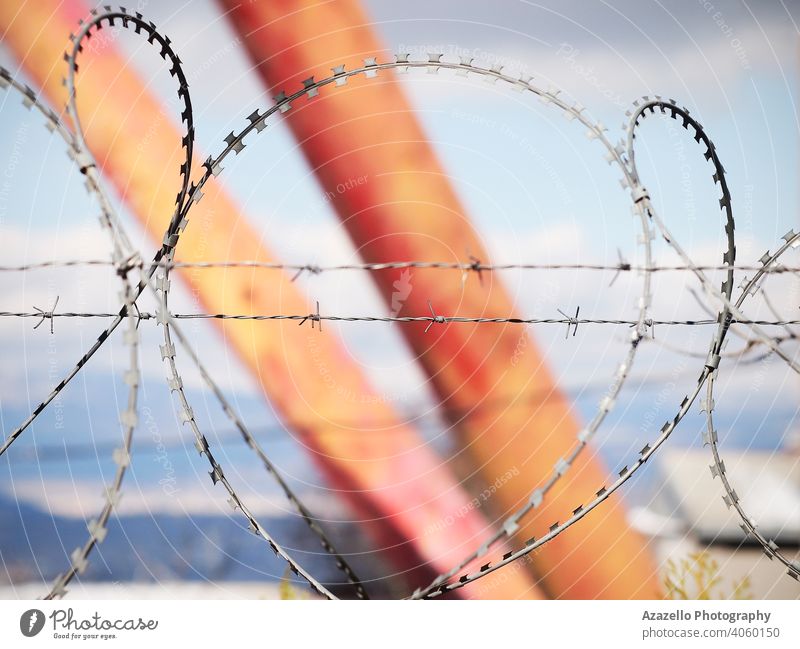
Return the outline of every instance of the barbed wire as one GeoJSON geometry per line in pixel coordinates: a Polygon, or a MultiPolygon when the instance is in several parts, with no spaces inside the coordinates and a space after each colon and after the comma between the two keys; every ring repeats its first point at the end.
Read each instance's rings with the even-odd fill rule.
{"type": "MultiPolygon", "coordinates": [[[[309,314],[239,314],[217,313],[171,313],[140,311],[134,315],[139,320],[145,321],[154,320],[159,324],[163,324],[160,320],[168,317],[175,320],[193,320],[202,319],[257,321],[298,321],[302,326],[306,321],[410,323],[449,324],[518,324],[527,325],[550,324],[574,326],[579,325],[624,325],[630,327],[636,326],[639,321],[631,319],[587,318],[564,317],[558,318],[489,317],[449,316],[440,315],[422,316],[352,316],[326,315],[316,312],[309,314]]],[[[116,318],[118,314],[107,312],[54,312],[50,311],[16,312],[0,311],[0,317],[53,319],[60,318],[116,318]]],[[[718,324],[718,319],[694,319],[672,320],[647,319],[644,324],[648,329],[657,326],[705,326],[718,324]]],[[[773,326],[783,327],[800,324],[800,319],[786,320],[745,319],[740,320],[731,318],[730,324],[773,326]]],[[[782,341],[796,338],[795,333],[778,339],[782,341]]],[[[776,337],[768,337],[772,341],[776,341],[776,337]]]]}
{"type": "MultiPolygon", "coordinates": [[[[605,126],[589,117],[582,105],[564,100],[559,89],[538,87],[530,76],[514,77],[504,73],[501,65],[481,69],[467,56],[456,62],[444,60],[441,53],[430,53],[426,61],[410,60],[409,54],[398,54],[391,63],[365,58],[363,66],[348,71],[343,64],[332,68],[333,75],[321,80],[307,79],[295,93],[279,92],[272,107],[249,114],[245,128],[227,135],[222,153],[205,161],[199,181],[191,182],[194,123],[188,85],[178,57],[167,39],[139,14],[106,8],[82,22],[67,54],[69,103],[66,111],[76,131],[72,135],[53,112],[43,108],[35,93],[0,69],[0,85],[10,85],[23,94],[23,102],[40,108],[51,126],[66,135],[72,156],[103,207],[101,223],[112,239],[113,260],[55,260],[0,267],[0,271],[11,272],[82,265],[114,267],[125,285],[118,313],[89,313],[45,311],[0,311],[0,317],[35,318],[52,326],[55,318],[109,318],[113,320],[62,381],[0,445],[1,456],[105,342],[123,320],[130,323],[125,336],[131,347],[131,367],[125,375],[129,388],[128,405],[122,416],[126,454],[119,454],[118,471],[109,492],[107,505],[97,522],[89,526],[90,540],[73,554],[70,570],[59,578],[50,596],[62,596],[70,579],[84,569],[89,552],[105,536],[107,519],[118,496],[124,469],[130,461],[130,439],[136,424],[136,343],[139,322],[153,320],[163,327],[162,359],[168,368],[167,387],[177,395],[182,423],[190,424],[198,451],[210,464],[212,482],[226,488],[231,506],[244,514],[252,530],[319,594],[332,599],[336,597],[305,570],[264,529],[238,495],[215,458],[190,406],[177,365],[173,335],[218,401],[221,408],[331,556],[361,597],[367,597],[358,578],[327,538],[320,525],[289,488],[212,378],[177,324],[181,319],[285,320],[322,326],[322,321],[426,323],[426,332],[437,324],[564,324],[574,337],[579,325],[625,325],[631,328],[627,348],[590,422],[577,435],[571,450],[555,464],[553,474],[530,494],[529,501],[510,516],[490,539],[425,588],[417,588],[411,599],[428,599],[462,587],[530,554],[582,519],[619,489],[662,445],[689,410],[705,384],[708,431],[714,431],[710,413],[714,380],[728,332],[735,323],[749,328],[748,347],[765,347],[799,372],[800,365],[783,347],[796,336],[788,326],[800,324],[800,320],[782,319],[772,303],[764,299],[775,320],[750,319],[739,309],[747,296],[754,294],[765,276],[800,272],[800,268],[779,265],[779,257],[800,243],[800,236],[790,229],[777,253],[762,255],[758,265],[735,265],[734,224],[730,193],[713,143],[687,110],[658,97],[637,102],[623,129],[628,139],[611,144],[605,126]],[[205,183],[225,170],[221,163],[245,149],[244,137],[262,133],[270,116],[287,113],[299,97],[314,98],[323,88],[344,86],[351,76],[375,77],[383,70],[406,72],[417,68],[436,73],[446,69],[465,76],[476,75],[537,96],[541,101],[587,129],[586,136],[604,146],[606,160],[620,171],[641,230],[638,240],[645,264],[633,266],[620,256],[619,264],[485,264],[473,257],[470,262],[414,261],[330,265],[269,263],[256,261],[175,262],[174,256],[191,208],[202,199],[205,183]],[[320,314],[320,309],[308,314],[279,314],[173,313],[168,309],[169,271],[175,268],[223,268],[271,269],[311,275],[344,270],[380,271],[405,268],[459,270],[464,273],[481,271],[579,269],[616,272],[638,272],[643,278],[636,319],[606,319],[578,317],[543,318],[445,316],[437,313],[429,301],[430,316],[341,316],[320,314]],[[181,187],[162,243],[151,263],[142,262],[102,191],[94,162],[84,140],[75,100],[76,59],[90,33],[117,22],[143,36],[159,49],[178,85],[178,97],[182,104],[184,162],[180,168],[181,187]],[[539,507],[555,483],[566,474],[613,407],[642,341],[654,334],[654,326],[717,326],[696,387],[681,402],[674,417],[607,486],[602,486],[587,505],[579,505],[564,523],[555,522],[542,538],[528,540],[524,546],[451,581],[475,560],[485,557],[499,541],[518,532],[522,519],[539,507]],[[726,216],[727,247],[723,265],[698,265],[683,251],[657,214],[637,173],[633,143],[641,119],[657,110],[693,132],[714,168],[713,180],[721,189],[720,207],[726,216]],[[690,271],[698,278],[708,296],[723,305],[718,315],[709,319],[657,320],[650,315],[652,272],[690,271]],[[652,261],[651,242],[658,231],[683,261],[681,265],[656,266],[652,261]],[[159,307],[155,313],[140,311],[136,301],[146,289],[156,296],[159,307]],[[752,279],[743,278],[741,298],[732,303],[733,277],[736,271],[755,272],[752,279]],[[719,290],[711,283],[706,272],[725,271],[727,277],[719,290]],[[783,326],[786,336],[770,336],[760,327],[783,326]],[[128,284],[127,275],[136,269],[141,277],[135,289],[128,284]]],[[[716,471],[723,479],[727,502],[735,504],[746,530],[755,535],[770,557],[778,557],[796,579],[800,570],[751,525],[724,473],[715,434],[709,432],[716,471]]]]}
{"type": "MultiPolygon", "coordinates": [[[[246,268],[295,272],[294,278],[304,272],[313,275],[341,271],[374,271],[408,269],[453,270],[476,272],[493,272],[509,270],[582,270],[649,273],[699,270],[706,271],[727,270],[732,267],[725,265],[656,265],[649,267],[625,263],[615,265],[568,263],[474,263],[431,261],[400,261],[365,263],[351,263],[327,265],[262,262],[252,260],[228,261],[167,262],[163,260],[155,264],[145,264],[149,267],[153,265],[162,269],[191,269],[246,268]]],[[[15,272],[79,266],[113,266],[112,262],[95,259],[75,259],[71,260],[53,260],[14,265],[0,265],[0,272],[15,272]]],[[[734,265],[733,270],[747,272],[763,270],[765,274],[800,274],[800,267],[777,265],[764,269],[759,265],[734,265]]],[[[135,268],[145,268],[144,262],[137,262],[135,268]]]]}

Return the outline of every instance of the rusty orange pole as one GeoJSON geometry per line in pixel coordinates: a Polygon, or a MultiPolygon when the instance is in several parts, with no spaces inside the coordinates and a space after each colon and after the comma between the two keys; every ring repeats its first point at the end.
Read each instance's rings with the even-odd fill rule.
{"type": "MultiPolygon", "coordinates": [[[[489,258],[402,92],[390,73],[381,72],[377,81],[353,76],[344,88],[326,87],[316,99],[296,102],[286,118],[324,190],[337,196],[332,204],[361,255],[368,262],[415,260],[465,261],[469,253],[485,261],[489,258]],[[368,180],[343,192],[335,191],[340,182],[363,175],[368,180]]],[[[568,402],[559,390],[536,347],[515,325],[438,325],[425,334],[425,322],[401,328],[454,421],[486,484],[516,467],[521,474],[499,490],[491,501],[506,514],[526,501],[528,494],[552,472],[554,464],[570,447],[579,428],[568,402]],[[510,400],[512,407],[492,408],[480,406],[510,400]],[[521,339],[526,342],[524,354],[519,353],[521,339]]],[[[273,94],[296,91],[308,77],[325,78],[341,63],[349,70],[363,65],[365,58],[376,56],[384,62],[390,55],[378,40],[368,18],[356,0],[276,0],[242,3],[238,0],[219,0],[245,44],[254,65],[273,94]]],[[[536,553],[532,564],[551,595],[563,598],[653,598],[661,594],[653,561],[643,539],[629,528],[621,501],[614,499],[536,553]]],[[[461,281],[461,271],[416,270],[410,281],[413,286],[400,315],[429,315],[428,299],[439,314],[471,316],[507,317],[515,315],[512,301],[496,279],[461,281]]],[[[522,529],[517,538],[539,536],[554,522],[570,515],[575,507],[588,501],[609,476],[601,462],[587,453],[551,493],[536,519],[522,529]]],[[[373,276],[389,305],[397,273],[384,272],[373,276]]]]}
{"type": "MultiPolygon", "coordinates": [[[[475,543],[487,539],[487,524],[448,470],[412,427],[402,423],[367,383],[361,371],[331,334],[298,327],[296,323],[264,324],[228,321],[220,326],[224,338],[249,367],[280,417],[291,427],[333,485],[355,507],[387,557],[414,587],[449,567],[475,543]],[[334,383],[323,380],[319,370],[324,367],[334,376],[334,383]]],[[[112,39],[94,36],[96,46],[86,48],[80,60],[77,97],[87,140],[101,169],[155,241],[160,242],[173,208],[182,153],[176,119],[149,91],[120,54],[112,39]]],[[[66,98],[61,79],[65,71],[62,55],[78,20],[89,15],[82,1],[8,0],[0,4],[0,32],[5,43],[55,106],[62,106],[66,98]]],[[[312,309],[287,274],[271,271],[210,269],[181,273],[207,311],[235,313],[309,313],[312,309]]],[[[218,182],[212,180],[201,203],[195,206],[178,248],[178,261],[249,259],[268,262],[274,259],[235,202],[218,182]]],[[[531,579],[520,572],[490,596],[500,598],[540,596],[531,579]]],[[[479,593],[473,587],[463,595],[471,598],[479,593]]]]}

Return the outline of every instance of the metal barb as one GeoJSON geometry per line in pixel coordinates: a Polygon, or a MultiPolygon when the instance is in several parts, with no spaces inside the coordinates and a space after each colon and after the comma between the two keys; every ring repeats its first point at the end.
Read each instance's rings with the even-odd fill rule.
{"type": "Polygon", "coordinates": [[[33,328],[35,330],[46,320],[50,320],[50,333],[53,334],[54,332],[54,325],[53,321],[54,315],[54,311],[57,305],[59,300],[59,296],[56,296],[55,300],[52,307],[49,311],[44,311],[38,307],[34,306],[33,308],[40,314],[41,318],[33,328]]]}
{"type": "Polygon", "coordinates": [[[319,266],[307,264],[299,267],[294,275],[291,279],[291,282],[295,282],[303,272],[309,272],[310,274],[317,275],[323,272],[319,266]]]}
{"type": "Polygon", "coordinates": [[[574,327],[572,335],[575,336],[577,331],[578,323],[579,325],[578,319],[580,308],[581,307],[577,306],[575,317],[571,317],[564,313],[561,309],[557,309],[562,316],[567,319],[567,327],[565,337],[567,340],[569,336],[570,327],[574,327]]]}
{"type": "Polygon", "coordinates": [[[610,282],[608,286],[611,287],[619,276],[622,271],[631,271],[631,264],[626,261],[623,256],[620,249],[617,248],[619,262],[616,268],[616,271],[610,282]]]}
{"type": "Polygon", "coordinates": [[[425,329],[423,333],[427,333],[434,324],[443,324],[447,321],[444,316],[438,315],[435,312],[433,308],[430,300],[428,300],[428,303],[431,314],[431,318],[429,323],[425,329]]]}
{"type": "Polygon", "coordinates": [[[299,322],[298,326],[303,325],[307,320],[311,320],[311,325],[313,330],[315,323],[318,323],[320,332],[322,331],[322,319],[320,315],[319,304],[319,300],[316,303],[316,313],[313,313],[306,316],[299,322]]]}

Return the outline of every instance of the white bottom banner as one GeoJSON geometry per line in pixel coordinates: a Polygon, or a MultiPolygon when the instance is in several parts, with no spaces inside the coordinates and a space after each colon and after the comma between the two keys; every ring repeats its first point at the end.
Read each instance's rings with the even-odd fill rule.
{"type": "Polygon", "coordinates": [[[458,643],[470,648],[513,645],[531,647],[555,644],[572,647],[620,648],[645,646],[800,647],[800,603],[796,601],[721,601],[699,602],[632,601],[442,601],[438,602],[212,601],[0,601],[0,648],[99,645],[114,647],[164,647],[173,642],[183,647],[308,646],[404,648],[458,643]]]}

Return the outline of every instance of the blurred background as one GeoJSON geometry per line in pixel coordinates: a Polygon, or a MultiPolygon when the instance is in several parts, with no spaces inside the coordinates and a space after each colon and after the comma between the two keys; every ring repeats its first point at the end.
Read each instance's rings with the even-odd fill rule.
{"type": "MultiPolygon", "coordinates": [[[[604,397],[627,350],[630,331],[625,325],[582,325],[565,340],[563,325],[470,325],[460,340],[454,324],[425,334],[401,323],[324,322],[322,333],[292,322],[227,323],[193,320],[183,323],[197,352],[276,465],[377,597],[403,597],[475,548],[545,479],[604,397]],[[480,394],[480,413],[467,407],[480,394]]],[[[383,74],[297,105],[298,119],[277,117],[226,168],[187,228],[196,233],[177,258],[212,261],[244,259],[243,237],[282,263],[322,265],[405,260],[523,264],[642,264],[640,230],[616,171],[580,126],[531,96],[472,77],[412,70],[406,75],[383,74]],[[387,124],[363,93],[397,93],[409,102],[397,110],[425,136],[408,150],[438,161],[430,173],[457,198],[410,173],[387,124]],[[435,228],[446,222],[450,240],[435,228]]],[[[752,265],[797,223],[798,119],[796,101],[799,5],[794,2],[408,2],[363,1],[302,6],[295,13],[278,1],[260,15],[210,1],[141,3],[137,9],[169,36],[189,80],[199,155],[215,154],[255,109],[265,110],[286,81],[287,94],[312,72],[331,69],[340,50],[356,61],[379,47],[380,62],[401,51],[423,60],[429,51],[526,76],[583,104],[617,142],[632,101],[646,94],[674,98],[705,126],[727,171],[736,220],[737,263],[752,265]],[[335,23],[359,17],[352,41],[339,42],[335,23]]],[[[229,508],[177,416],[158,349],[163,334],[153,321],[142,323],[140,407],[131,470],[108,535],[72,594],[107,597],[279,597],[285,567],[229,508]]],[[[698,404],[644,469],[617,494],[616,510],[603,506],[563,534],[569,539],[513,586],[500,581],[468,596],[633,597],[677,596],[668,586],[686,561],[722,576],[713,596],[799,597],[798,584],[745,538],[710,474],[698,404]],[[633,573],[629,581],[580,576],[608,545],[606,574],[633,573]],[[645,568],[619,554],[618,534],[641,550],[645,568]]],[[[229,269],[204,282],[203,270],[189,269],[173,279],[172,311],[294,312],[304,300],[333,315],[426,315],[427,299],[444,315],[504,315],[506,306],[525,318],[557,318],[559,309],[589,318],[634,319],[643,277],[611,270],[509,270],[484,274],[411,270],[304,273],[229,269]]],[[[0,592],[3,597],[38,597],[68,562],[113,475],[112,450],[119,445],[127,351],[115,335],[0,461],[0,592]]],[[[145,258],[153,256],[168,218],[155,195],[177,193],[179,157],[159,165],[158,146],[180,152],[180,140],[163,141],[163,129],[181,126],[173,78],[147,40],[122,30],[104,31],[85,48],[80,75],[105,74],[112,52],[139,81],[113,78],[105,96],[88,96],[84,128],[107,145],[99,158],[127,229],[145,258]],[[153,96],[161,110],[103,115],[103,106],[126,94],[153,96]],[[144,134],[133,144],[115,139],[104,121],[144,134]]],[[[745,507],[790,557],[800,541],[800,443],[796,375],[779,359],[733,335],[717,381],[715,420],[727,468],[745,507]]],[[[3,266],[50,260],[108,259],[110,248],[80,174],[42,120],[9,92],[0,97],[0,254],[3,266]]],[[[672,418],[702,368],[714,326],[660,326],[641,345],[627,382],[573,479],[565,479],[546,518],[533,513],[539,531],[563,519],[592,492],[580,478],[616,474],[672,418]]],[[[636,151],[640,173],[663,219],[696,263],[720,264],[725,247],[724,221],[704,153],[679,123],[652,118],[644,123],[636,151]]],[[[267,528],[325,584],[342,578],[218,406],[199,374],[178,352],[186,393],[221,464],[267,528]]],[[[8,436],[92,343],[105,320],[56,318],[53,334],[30,319],[1,318],[0,428],[8,436]]],[[[58,295],[58,310],[112,312],[118,308],[118,281],[111,267],[81,266],[0,274],[0,311],[48,309],[58,295]]],[[[36,17],[82,15],[89,7],[78,3],[28,2],[4,11],[0,64],[35,87],[57,87],[68,30],[49,59],[35,45],[62,26],[36,17]]],[[[703,319],[718,308],[688,271],[654,274],[652,318],[662,320],[703,319]]],[[[774,319],[764,293],[785,320],[796,317],[798,281],[792,273],[770,276],[744,309],[752,318],[774,319]]],[[[681,264],[659,237],[653,242],[656,265],[681,264]]],[[[769,328],[795,354],[794,328],[769,328]]],[[[139,307],[152,312],[157,304],[146,292],[139,307]]],[[[798,266],[796,250],[783,263],[798,266]]]]}

